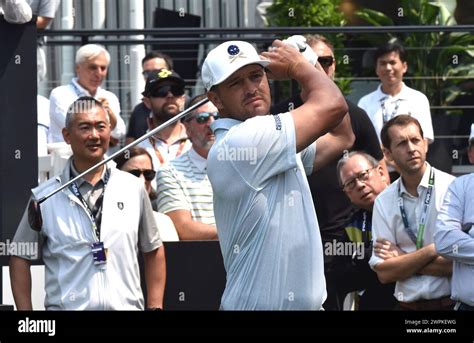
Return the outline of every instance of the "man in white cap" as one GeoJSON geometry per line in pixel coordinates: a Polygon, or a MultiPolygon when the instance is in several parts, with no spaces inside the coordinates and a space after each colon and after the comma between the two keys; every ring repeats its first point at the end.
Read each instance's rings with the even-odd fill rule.
{"type": "Polygon", "coordinates": [[[468,149],[468,158],[470,163],[473,164],[474,164],[474,124],[472,124],[469,138],[468,149]]]}
{"type": "Polygon", "coordinates": [[[339,90],[320,68],[316,68],[295,48],[276,39],[270,51],[262,53],[263,60],[251,44],[241,41],[226,41],[208,53],[203,65],[202,77],[209,98],[217,108],[222,118],[211,124],[216,140],[208,155],[208,173],[214,192],[214,210],[219,239],[227,275],[226,287],[221,302],[221,310],[320,310],[326,296],[321,239],[317,219],[305,174],[350,146],[354,139],[347,114],[347,105],[339,90]],[[304,104],[295,110],[270,116],[271,97],[266,72],[274,79],[296,79],[301,87],[304,104]],[[323,154],[316,153],[315,140],[332,130],[325,138],[334,141],[323,154]]]}

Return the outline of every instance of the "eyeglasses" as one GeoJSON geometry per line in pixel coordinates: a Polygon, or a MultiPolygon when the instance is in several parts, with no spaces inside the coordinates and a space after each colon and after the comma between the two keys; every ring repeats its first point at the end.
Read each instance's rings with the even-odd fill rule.
{"type": "Polygon", "coordinates": [[[143,174],[146,181],[152,181],[155,177],[156,173],[154,170],[150,169],[143,169],[145,170],[139,169],[133,169],[131,170],[127,170],[127,172],[137,177],[139,177],[143,174]]]}
{"type": "Polygon", "coordinates": [[[192,120],[193,118],[197,120],[195,121],[200,124],[207,123],[210,117],[212,116],[214,119],[215,120],[219,119],[219,113],[217,112],[201,112],[197,113],[186,120],[188,122],[192,120]]]}
{"type": "Polygon", "coordinates": [[[335,60],[333,56],[318,56],[318,61],[321,65],[321,66],[326,68],[331,66],[334,62],[335,60]]]}
{"type": "Polygon", "coordinates": [[[372,168],[359,172],[356,176],[347,181],[343,184],[342,189],[346,191],[352,191],[355,187],[357,179],[358,180],[363,183],[365,183],[368,179],[370,175],[370,172],[377,167],[372,167],[372,168]]]}
{"type": "Polygon", "coordinates": [[[153,97],[158,97],[162,98],[167,96],[170,91],[174,96],[182,96],[184,93],[184,88],[180,86],[176,85],[163,85],[165,86],[158,87],[154,89],[150,92],[150,96],[153,97]]]}

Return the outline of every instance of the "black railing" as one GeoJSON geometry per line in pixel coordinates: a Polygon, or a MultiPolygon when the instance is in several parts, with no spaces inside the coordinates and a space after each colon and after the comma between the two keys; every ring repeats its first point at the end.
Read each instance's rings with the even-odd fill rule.
{"type": "Polygon", "coordinates": [[[288,35],[300,33],[346,33],[350,34],[369,33],[394,33],[415,32],[420,33],[427,32],[431,33],[442,32],[469,32],[474,33],[474,25],[464,25],[442,26],[433,25],[419,26],[356,26],[334,27],[278,27],[256,28],[165,28],[143,29],[110,29],[92,30],[88,29],[72,30],[46,30],[38,33],[39,35],[50,36],[74,36],[80,39],[56,40],[49,40],[47,44],[54,45],[73,45],[91,42],[102,44],[126,45],[133,44],[177,44],[216,43],[228,40],[234,36],[251,40],[255,42],[267,42],[273,39],[278,35],[288,35]],[[153,38],[135,39],[110,38],[108,39],[90,39],[90,37],[97,36],[136,36],[134,35],[154,36],[153,38]],[[196,38],[169,37],[175,35],[188,35],[196,38]],[[202,35],[215,35],[215,37],[205,37],[202,35]]]}

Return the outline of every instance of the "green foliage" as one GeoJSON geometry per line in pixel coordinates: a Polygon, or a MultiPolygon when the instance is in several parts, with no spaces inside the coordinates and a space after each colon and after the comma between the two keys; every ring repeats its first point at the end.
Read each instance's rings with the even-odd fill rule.
{"type": "MultiPolygon", "coordinates": [[[[339,26],[346,26],[346,21],[344,15],[339,9],[340,0],[275,0],[273,4],[267,9],[267,17],[269,26],[288,27],[309,27],[326,26],[330,27],[339,26]]],[[[335,55],[337,63],[336,82],[343,93],[346,94],[350,93],[351,73],[349,64],[344,64],[342,55],[338,52],[344,48],[345,35],[341,33],[335,34],[323,34],[333,43],[335,50],[335,55]]],[[[307,32],[301,32],[302,35],[307,32]]]]}
{"type": "MultiPolygon", "coordinates": [[[[458,96],[467,94],[462,83],[474,75],[474,36],[469,33],[463,33],[443,32],[439,33],[421,32],[408,32],[397,34],[367,34],[362,37],[376,47],[391,38],[398,37],[408,50],[408,63],[409,69],[408,74],[414,78],[411,83],[412,87],[422,92],[430,99],[431,105],[438,106],[450,105],[458,96]]],[[[401,0],[401,15],[407,25],[450,25],[451,15],[449,11],[443,4],[431,2],[424,0],[401,0]]],[[[368,9],[363,9],[356,14],[368,23],[375,26],[393,25],[393,21],[382,13],[368,9]]]]}

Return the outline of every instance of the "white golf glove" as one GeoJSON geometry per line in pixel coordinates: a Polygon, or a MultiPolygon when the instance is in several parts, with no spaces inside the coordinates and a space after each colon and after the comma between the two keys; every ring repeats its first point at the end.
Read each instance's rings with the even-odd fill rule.
{"type": "Polygon", "coordinates": [[[313,50],[306,42],[306,38],[304,36],[300,35],[294,35],[284,40],[283,39],[283,43],[294,47],[298,49],[301,54],[313,65],[315,65],[318,58],[317,54],[316,54],[313,50]]]}

